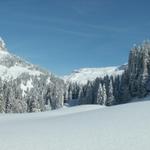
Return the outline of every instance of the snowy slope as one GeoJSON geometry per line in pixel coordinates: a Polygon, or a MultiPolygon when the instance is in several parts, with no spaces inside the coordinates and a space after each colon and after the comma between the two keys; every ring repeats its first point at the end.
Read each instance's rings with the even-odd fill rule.
{"type": "Polygon", "coordinates": [[[20,85],[21,90],[23,91],[22,95],[25,96],[25,90],[26,92],[29,88],[29,91],[32,87],[33,89],[32,80],[35,78],[33,77],[38,77],[39,79],[43,77],[47,77],[47,84],[49,84],[51,79],[51,73],[43,69],[39,68],[39,67],[28,62],[19,57],[12,54],[8,51],[2,38],[0,38],[0,79],[3,81],[9,81],[14,80],[19,78],[23,81],[22,82],[20,85]]]}
{"type": "Polygon", "coordinates": [[[110,150],[150,150],[150,145],[149,141],[150,137],[150,116],[149,118],[150,110],[150,101],[146,101],[144,102],[132,103],[118,106],[101,108],[101,107],[97,105],[91,106],[90,105],[61,109],[51,112],[38,113],[28,114],[20,114],[14,115],[15,114],[0,115],[0,149],[5,150],[45,150],[110,150]]]}
{"type": "Polygon", "coordinates": [[[28,74],[32,76],[39,76],[44,74],[48,75],[47,74],[51,75],[47,71],[42,69],[37,66],[30,63],[26,61],[21,58],[10,53],[9,52],[7,48],[6,49],[6,45],[2,38],[0,36],[0,76],[2,80],[6,80],[15,79],[17,78],[24,73],[28,74]]]}
{"type": "Polygon", "coordinates": [[[48,72],[41,70],[36,66],[27,62],[19,57],[16,56],[8,52],[6,48],[2,48],[2,46],[0,46],[0,79],[3,81],[8,81],[17,79],[22,77],[22,75],[26,75],[28,79],[25,82],[22,78],[22,83],[21,83],[20,87],[23,93],[22,92],[22,96],[25,96],[25,92],[29,89],[30,91],[31,87],[33,87],[31,79],[31,77],[40,77],[40,75],[46,75],[44,76],[51,75],[48,72]]]}
{"type": "Polygon", "coordinates": [[[124,69],[126,65],[125,64],[123,68],[123,66],[119,67],[113,66],[115,67],[111,67],[97,68],[85,68],[73,71],[70,75],[67,75],[62,78],[66,81],[64,82],[76,82],[80,84],[86,84],[88,80],[91,81],[95,80],[97,77],[101,77],[102,78],[107,75],[112,76],[110,75],[114,76],[122,74],[124,71],[124,69]]]}
{"type": "Polygon", "coordinates": [[[2,80],[6,80],[15,79],[20,76],[20,75],[24,73],[28,73],[29,75],[33,75],[33,76],[37,75],[38,76],[44,73],[42,72],[35,67],[34,65],[30,64],[27,62],[16,56],[9,53],[10,52],[0,50],[0,76],[2,80]]]}

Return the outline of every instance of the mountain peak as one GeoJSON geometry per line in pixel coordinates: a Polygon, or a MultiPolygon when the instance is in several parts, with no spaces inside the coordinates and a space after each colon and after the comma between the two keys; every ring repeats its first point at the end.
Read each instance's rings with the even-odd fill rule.
{"type": "Polygon", "coordinates": [[[7,51],[5,42],[4,41],[0,36],[0,51],[7,51]]]}

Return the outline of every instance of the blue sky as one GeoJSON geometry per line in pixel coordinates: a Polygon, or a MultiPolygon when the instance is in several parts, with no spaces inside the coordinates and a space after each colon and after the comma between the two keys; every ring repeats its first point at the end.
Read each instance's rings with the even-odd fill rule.
{"type": "Polygon", "coordinates": [[[35,64],[37,64],[59,75],[63,75],[69,73],[75,69],[85,67],[100,67],[105,66],[120,65],[128,61],[128,54],[134,43],[139,43],[146,39],[150,39],[150,0],[0,0],[0,36],[2,36],[11,52],[22,57],[35,64]]]}

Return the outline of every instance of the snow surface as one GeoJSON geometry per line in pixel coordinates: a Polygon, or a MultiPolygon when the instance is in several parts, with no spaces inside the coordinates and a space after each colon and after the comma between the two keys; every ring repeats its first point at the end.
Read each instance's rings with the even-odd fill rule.
{"type": "Polygon", "coordinates": [[[142,150],[150,150],[150,116],[149,118],[150,110],[150,101],[144,101],[146,102],[131,103],[123,105],[103,108],[98,105],[87,105],[61,109],[53,111],[41,113],[23,114],[5,114],[0,115],[0,149],[5,150],[66,150],[142,150]]]}
{"type": "Polygon", "coordinates": [[[28,73],[29,75],[38,76],[41,74],[42,74],[42,72],[35,70],[31,70],[27,68],[20,66],[14,66],[9,68],[5,66],[1,65],[0,66],[0,75],[2,80],[6,80],[15,79],[20,76],[20,75],[24,73],[28,73]]]}
{"type": "Polygon", "coordinates": [[[65,82],[74,82],[72,83],[76,82],[80,84],[86,84],[88,80],[91,81],[95,80],[97,77],[101,77],[102,78],[107,75],[111,76],[111,75],[113,76],[120,75],[125,71],[122,69],[118,69],[121,67],[113,66],[115,67],[111,67],[97,68],[85,68],[73,71],[74,72],[69,75],[64,76],[63,78],[65,82]]]}
{"type": "Polygon", "coordinates": [[[47,79],[47,84],[50,84],[51,82],[51,78],[49,76],[47,79]]]}
{"type": "Polygon", "coordinates": [[[32,79],[30,77],[30,81],[29,79],[26,84],[22,83],[21,84],[20,86],[23,92],[22,91],[22,96],[25,96],[27,94],[25,93],[27,90],[31,90],[33,88],[32,79]]]}
{"type": "Polygon", "coordinates": [[[5,58],[3,57],[9,56],[9,53],[6,51],[1,50],[1,47],[0,50],[0,59],[5,58]]]}

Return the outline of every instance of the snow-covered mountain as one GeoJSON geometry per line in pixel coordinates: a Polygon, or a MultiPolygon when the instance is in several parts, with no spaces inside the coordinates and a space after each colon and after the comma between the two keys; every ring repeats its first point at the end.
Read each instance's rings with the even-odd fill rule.
{"type": "Polygon", "coordinates": [[[89,81],[94,81],[97,77],[102,78],[106,76],[106,75],[111,76],[121,75],[124,71],[127,66],[128,65],[124,65],[122,66],[107,67],[101,68],[84,68],[76,70],[75,70],[69,75],[64,76],[63,78],[66,83],[68,82],[82,84],[86,84],[88,80],[89,81]]]}
{"type": "Polygon", "coordinates": [[[149,143],[150,135],[150,116],[149,118],[150,110],[150,101],[146,101],[144,102],[132,103],[110,107],[102,107],[98,105],[86,105],[68,108],[61,109],[53,111],[44,112],[28,114],[4,114],[0,115],[0,144],[1,150],[54,150],[119,150],[150,150],[150,141],[149,143]]]}
{"type": "Polygon", "coordinates": [[[6,49],[5,44],[1,37],[0,39],[0,75],[1,79],[5,81],[5,80],[9,81],[7,80],[15,79],[22,75],[23,74],[28,74],[32,76],[36,76],[45,75],[43,74],[47,75],[51,75],[51,73],[47,72],[48,71],[42,69],[37,66],[30,63],[17,56],[14,55],[8,52],[7,47],[6,49]]]}
{"type": "Polygon", "coordinates": [[[43,74],[48,75],[48,74],[50,75],[51,74],[47,72],[43,70],[42,70],[36,66],[27,62],[20,58],[16,56],[11,54],[7,51],[4,51],[0,50],[0,76],[2,80],[6,80],[15,79],[17,78],[24,73],[26,73],[30,75],[37,76],[39,76],[43,74]]]}
{"type": "Polygon", "coordinates": [[[41,111],[45,109],[45,105],[49,105],[50,108],[54,109],[63,105],[63,85],[64,85],[63,81],[51,73],[41,68],[26,61],[21,58],[10,53],[9,52],[6,47],[5,42],[0,37],[0,89],[4,92],[0,92],[2,98],[3,100],[1,105],[0,103],[0,107],[2,107],[0,111],[5,112],[12,112],[41,111]],[[14,106],[18,104],[16,103],[21,103],[21,106],[14,106]],[[30,107],[35,107],[28,109],[29,105],[35,105],[30,107]],[[54,97],[53,102],[49,101],[54,97]],[[34,96],[34,100],[30,100],[33,98],[34,96]],[[17,100],[18,98],[19,102],[15,100],[17,100]],[[17,108],[12,108],[15,107],[17,108]]]}

